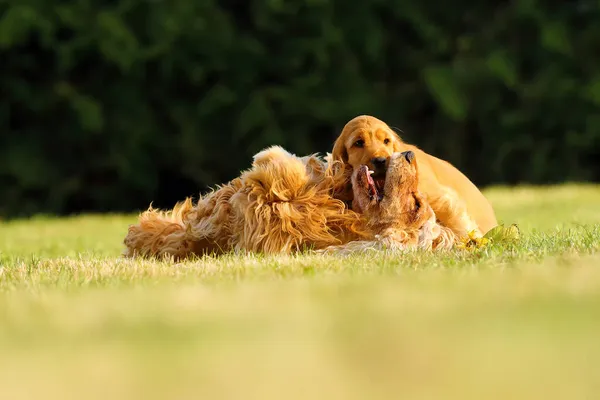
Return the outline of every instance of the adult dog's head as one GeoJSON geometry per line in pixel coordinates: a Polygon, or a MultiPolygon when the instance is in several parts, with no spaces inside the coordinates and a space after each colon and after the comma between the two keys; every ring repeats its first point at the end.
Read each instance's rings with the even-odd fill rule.
{"type": "Polygon", "coordinates": [[[352,241],[340,246],[329,246],[323,252],[349,252],[373,249],[389,249],[393,250],[445,248],[451,248],[454,242],[454,237],[452,231],[438,224],[436,220],[436,216],[426,197],[418,191],[418,165],[414,151],[409,151],[391,153],[382,183],[379,188],[373,177],[374,173],[367,164],[361,164],[354,168],[351,178],[353,197],[352,209],[362,214],[366,231],[372,235],[372,239],[352,241]]]}
{"type": "Polygon", "coordinates": [[[410,151],[393,153],[389,158],[388,166],[381,187],[377,185],[373,176],[375,172],[371,170],[368,165],[363,164],[354,169],[352,176],[352,182],[354,198],[353,209],[363,214],[371,227],[376,231],[382,231],[388,229],[402,231],[413,229],[418,230],[429,223],[435,221],[435,214],[426,199],[418,190],[418,166],[414,152],[410,151]]]}
{"type": "Polygon", "coordinates": [[[387,124],[373,116],[363,115],[354,118],[347,123],[335,143],[332,152],[332,158],[351,166],[356,170],[360,166],[365,165],[374,172],[372,178],[376,187],[381,190],[385,182],[386,172],[388,168],[390,157],[393,153],[398,152],[403,150],[402,142],[399,136],[391,130],[387,124]]]}

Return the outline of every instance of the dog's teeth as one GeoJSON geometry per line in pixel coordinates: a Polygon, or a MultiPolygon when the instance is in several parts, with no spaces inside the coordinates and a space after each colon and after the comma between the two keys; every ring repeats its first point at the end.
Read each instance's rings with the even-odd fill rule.
{"type": "Polygon", "coordinates": [[[375,171],[371,170],[368,171],[370,175],[374,174],[375,171]]]}

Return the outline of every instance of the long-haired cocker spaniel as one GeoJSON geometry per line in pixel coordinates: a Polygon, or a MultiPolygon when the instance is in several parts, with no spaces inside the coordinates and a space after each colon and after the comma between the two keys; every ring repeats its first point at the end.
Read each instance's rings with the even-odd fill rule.
{"type": "Polygon", "coordinates": [[[345,207],[344,203],[336,198],[335,193],[348,178],[338,163],[327,163],[316,156],[298,157],[289,153],[280,147],[275,146],[264,150],[255,155],[252,167],[237,178],[202,197],[195,205],[190,198],[176,205],[172,211],[166,212],[151,208],[140,215],[138,224],[130,226],[125,240],[124,256],[171,256],[178,260],[191,255],[216,254],[233,251],[242,251],[268,253],[288,253],[309,248],[321,248],[365,237],[361,216],[345,207]]]}
{"type": "Polygon", "coordinates": [[[452,244],[452,236],[436,223],[433,211],[417,190],[417,165],[413,153],[396,154],[392,159],[385,189],[378,192],[369,171],[364,168],[356,170],[350,179],[340,162],[322,160],[318,156],[296,157],[276,145],[257,154],[251,168],[229,183],[200,198],[196,205],[189,198],[168,212],[150,208],[140,215],[138,223],[130,226],[125,240],[124,256],[169,256],[180,259],[193,255],[216,254],[233,251],[268,253],[288,253],[309,249],[332,251],[351,242],[358,242],[357,247],[386,243],[395,246],[447,247],[452,244]],[[336,197],[349,179],[355,182],[355,204],[361,212],[351,211],[336,197]]]}

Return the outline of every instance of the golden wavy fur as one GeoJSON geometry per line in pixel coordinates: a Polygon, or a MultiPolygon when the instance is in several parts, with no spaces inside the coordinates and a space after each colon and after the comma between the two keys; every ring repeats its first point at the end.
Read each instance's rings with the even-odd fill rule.
{"type": "Polygon", "coordinates": [[[360,215],[346,208],[343,202],[335,198],[336,190],[348,180],[339,163],[327,163],[316,156],[298,157],[291,154],[276,145],[255,155],[252,168],[242,173],[240,177],[202,197],[195,205],[189,197],[168,213],[151,208],[140,215],[138,224],[131,226],[125,239],[125,256],[172,256],[177,260],[194,254],[199,255],[210,253],[215,254],[232,251],[244,251],[268,253],[288,253],[308,248],[322,248],[366,237],[367,233],[360,215]]]}
{"type": "MultiPolygon", "coordinates": [[[[375,171],[374,178],[377,187],[381,186],[385,177],[385,171],[391,155],[396,152],[413,151],[419,163],[419,189],[428,199],[440,223],[461,237],[472,231],[479,237],[498,224],[492,206],[475,185],[463,174],[449,163],[425,152],[413,145],[405,143],[386,123],[372,116],[362,115],[351,120],[346,124],[333,146],[332,159],[341,161],[349,168],[358,168],[363,164],[375,171]]],[[[347,187],[341,198],[348,202],[352,201],[353,191],[347,187]]]]}
{"type": "Polygon", "coordinates": [[[255,155],[252,168],[242,173],[240,177],[202,197],[195,205],[189,197],[168,213],[151,207],[140,215],[138,224],[130,226],[125,240],[124,256],[169,256],[180,259],[193,255],[216,254],[233,251],[244,251],[266,253],[289,253],[306,249],[333,251],[345,251],[376,246],[380,244],[394,248],[420,247],[425,248],[450,247],[454,242],[451,232],[447,232],[435,222],[433,211],[418,191],[417,167],[416,160],[407,161],[406,154],[398,154],[393,157],[386,185],[386,195],[383,200],[367,201],[369,187],[364,182],[369,179],[358,169],[353,175],[355,198],[361,208],[361,213],[347,209],[342,201],[336,198],[348,180],[347,172],[339,162],[326,162],[315,156],[297,157],[275,145],[255,155]]]}

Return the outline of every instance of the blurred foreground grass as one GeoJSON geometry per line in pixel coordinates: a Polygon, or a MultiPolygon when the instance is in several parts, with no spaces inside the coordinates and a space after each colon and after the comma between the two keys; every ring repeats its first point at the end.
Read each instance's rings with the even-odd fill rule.
{"type": "Polygon", "coordinates": [[[520,224],[524,240],[516,247],[493,247],[474,253],[359,256],[344,258],[308,256],[282,257],[237,257],[207,258],[178,264],[120,259],[121,242],[128,224],[135,221],[135,216],[85,216],[62,219],[44,218],[0,224],[0,393],[4,399],[47,398],[57,399],[244,398],[269,399],[314,398],[367,399],[378,398],[443,399],[595,399],[600,387],[600,187],[576,185],[542,188],[491,188],[486,191],[502,222],[520,224]]]}

